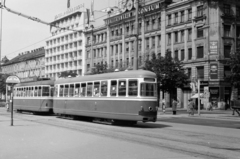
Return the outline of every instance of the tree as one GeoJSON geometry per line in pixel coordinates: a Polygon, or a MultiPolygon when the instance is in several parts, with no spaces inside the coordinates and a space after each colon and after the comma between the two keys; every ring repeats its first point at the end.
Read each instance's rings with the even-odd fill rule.
{"type": "Polygon", "coordinates": [[[72,71],[64,71],[60,73],[59,78],[63,78],[72,77],[76,77],[77,75],[78,74],[72,71]]]}
{"type": "Polygon", "coordinates": [[[152,54],[152,56],[151,60],[149,60],[145,61],[145,64],[144,69],[147,70],[151,71],[155,73],[157,77],[158,87],[158,91],[160,90],[164,92],[168,92],[170,94],[170,98],[172,98],[173,93],[176,88],[182,88],[185,86],[184,85],[188,84],[188,77],[185,73],[185,71],[182,64],[179,60],[175,60],[171,57],[171,53],[167,51],[165,57],[159,56],[157,58],[155,54],[152,54]]]}
{"type": "Polygon", "coordinates": [[[0,74],[0,93],[2,94],[6,94],[6,79],[9,78],[7,77],[11,75],[5,74],[0,74]]]}
{"type": "Polygon", "coordinates": [[[231,54],[231,56],[230,60],[226,63],[230,66],[231,74],[226,77],[226,80],[230,82],[232,86],[236,88],[240,88],[240,79],[239,81],[240,77],[240,51],[236,52],[238,53],[231,54]]]}

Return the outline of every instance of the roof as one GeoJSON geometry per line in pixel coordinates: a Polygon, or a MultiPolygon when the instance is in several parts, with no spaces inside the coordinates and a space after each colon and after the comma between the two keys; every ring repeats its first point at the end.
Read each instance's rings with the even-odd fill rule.
{"type": "Polygon", "coordinates": [[[100,74],[84,76],[71,78],[60,79],[55,82],[55,84],[65,83],[69,83],[89,81],[93,81],[104,80],[113,79],[130,78],[156,78],[156,77],[155,73],[149,71],[143,70],[132,70],[130,71],[126,71],[116,72],[100,74]]]}
{"type": "Polygon", "coordinates": [[[27,53],[23,54],[20,53],[19,55],[14,58],[3,64],[1,65],[4,66],[11,65],[17,63],[18,63],[29,60],[35,59],[40,57],[44,57],[45,55],[45,51],[44,47],[43,47],[36,49],[31,51],[31,52],[28,51],[27,53]]]}
{"type": "Polygon", "coordinates": [[[24,83],[20,83],[14,86],[15,87],[29,86],[33,86],[46,85],[54,85],[54,80],[40,80],[42,81],[28,82],[24,83]]]}

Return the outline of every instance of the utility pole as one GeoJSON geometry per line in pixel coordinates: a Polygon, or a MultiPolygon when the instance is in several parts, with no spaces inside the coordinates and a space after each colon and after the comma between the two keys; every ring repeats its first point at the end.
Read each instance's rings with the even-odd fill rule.
{"type": "Polygon", "coordinates": [[[2,65],[2,59],[1,55],[2,51],[2,18],[3,10],[2,12],[3,9],[2,0],[1,1],[0,7],[1,11],[0,24],[0,72],[2,72],[1,63],[2,65]]]}
{"type": "Polygon", "coordinates": [[[135,4],[136,2],[135,7],[136,12],[135,15],[135,29],[136,27],[135,34],[135,47],[134,62],[134,68],[132,69],[137,70],[138,70],[138,35],[139,37],[138,33],[139,27],[138,20],[139,4],[139,0],[135,0],[135,4]]]}

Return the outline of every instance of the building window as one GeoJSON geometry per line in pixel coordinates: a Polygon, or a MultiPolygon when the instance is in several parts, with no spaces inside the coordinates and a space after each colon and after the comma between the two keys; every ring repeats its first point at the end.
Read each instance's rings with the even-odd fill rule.
{"type": "Polygon", "coordinates": [[[192,41],[192,29],[188,29],[188,41],[192,41]]]}
{"type": "Polygon", "coordinates": [[[197,58],[203,58],[204,56],[204,47],[203,46],[199,46],[198,48],[197,46],[197,58]]]}
{"type": "Polygon", "coordinates": [[[181,60],[182,62],[185,58],[185,50],[183,48],[181,51],[181,60]]]}
{"type": "Polygon", "coordinates": [[[178,43],[178,32],[175,32],[175,43],[178,43]]]}
{"type": "Polygon", "coordinates": [[[149,47],[149,38],[146,38],[146,49],[149,49],[150,45],[149,47]]]}
{"type": "Polygon", "coordinates": [[[230,5],[228,4],[224,4],[224,14],[229,15],[230,15],[230,5]]]}
{"type": "Polygon", "coordinates": [[[236,16],[239,17],[240,17],[240,7],[238,6],[236,6],[236,16]]]}
{"type": "Polygon", "coordinates": [[[181,23],[184,22],[184,11],[181,12],[181,17],[180,21],[181,23]]]}
{"type": "Polygon", "coordinates": [[[224,57],[226,58],[230,58],[231,48],[231,46],[230,45],[226,45],[225,47],[224,45],[224,57]]]}
{"type": "Polygon", "coordinates": [[[168,35],[167,33],[168,39],[168,40],[167,44],[170,45],[171,43],[171,33],[169,33],[168,35]]]}
{"type": "Polygon", "coordinates": [[[197,8],[197,17],[199,17],[203,16],[203,5],[199,6],[197,8]]]}
{"type": "Polygon", "coordinates": [[[155,48],[155,37],[156,36],[152,37],[152,48],[155,48]]]}
{"type": "Polygon", "coordinates": [[[191,68],[187,68],[187,75],[190,80],[191,78],[191,73],[192,75],[191,71],[191,68]]]}
{"type": "Polygon", "coordinates": [[[204,33],[203,34],[203,29],[199,27],[197,29],[197,38],[202,38],[204,33]]]}
{"type": "Polygon", "coordinates": [[[171,15],[168,15],[168,25],[171,25],[171,15]]]}
{"type": "Polygon", "coordinates": [[[175,60],[179,60],[178,54],[178,50],[175,50],[174,54],[174,58],[175,60]]]}
{"type": "Polygon", "coordinates": [[[184,30],[182,30],[181,33],[181,42],[184,42],[184,30]]]}
{"type": "Polygon", "coordinates": [[[236,35],[237,38],[240,38],[240,26],[237,26],[236,35]]]}
{"type": "Polygon", "coordinates": [[[127,46],[125,46],[126,52],[127,54],[129,51],[129,43],[128,42],[124,44],[127,46]]]}
{"type": "Polygon", "coordinates": [[[197,78],[199,79],[203,79],[204,77],[204,67],[202,65],[201,67],[197,67],[197,78]]]}
{"type": "Polygon", "coordinates": [[[231,26],[229,25],[224,25],[224,37],[230,37],[231,36],[230,32],[231,30],[231,26]]]}
{"type": "Polygon", "coordinates": [[[160,30],[161,26],[161,17],[158,17],[158,27],[160,30]]]}
{"type": "Polygon", "coordinates": [[[231,71],[230,66],[224,66],[224,76],[225,78],[231,75],[231,71]]]}
{"type": "Polygon", "coordinates": [[[192,20],[192,9],[189,9],[188,12],[188,20],[192,20]]]}
{"type": "Polygon", "coordinates": [[[161,35],[158,35],[158,46],[161,46],[161,35]]]}
{"type": "Polygon", "coordinates": [[[175,19],[174,23],[177,24],[178,22],[178,13],[175,13],[175,19]]]}

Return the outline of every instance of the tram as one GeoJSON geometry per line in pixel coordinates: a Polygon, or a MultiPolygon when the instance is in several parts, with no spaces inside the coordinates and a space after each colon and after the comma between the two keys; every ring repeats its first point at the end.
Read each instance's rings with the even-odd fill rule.
{"type": "Polygon", "coordinates": [[[155,122],[157,118],[157,113],[158,105],[157,101],[156,76],[155,74],[149,71],[141,70],[134,70],[130,71],[117,72],[93,75],[63,79],[55,81],[53,110],[55,114],[60,115],[66,115],[77,116],[90,117],[97,120],[102,120],[114,122],[120,122],[137,123],[137,121],[148,122],[155,122]]]}
{"type": "Polygon", "coordinates": [[[14,86],[14,101],[13,99],[14,109],[18,112],[23,112],[21,111],[29,112],[33,112],[34,114],[41,113],[53,113],[53,95],[54,81],[52,80],[37,80],[39,81],[26,82],[18,84],[14,86]]]}

